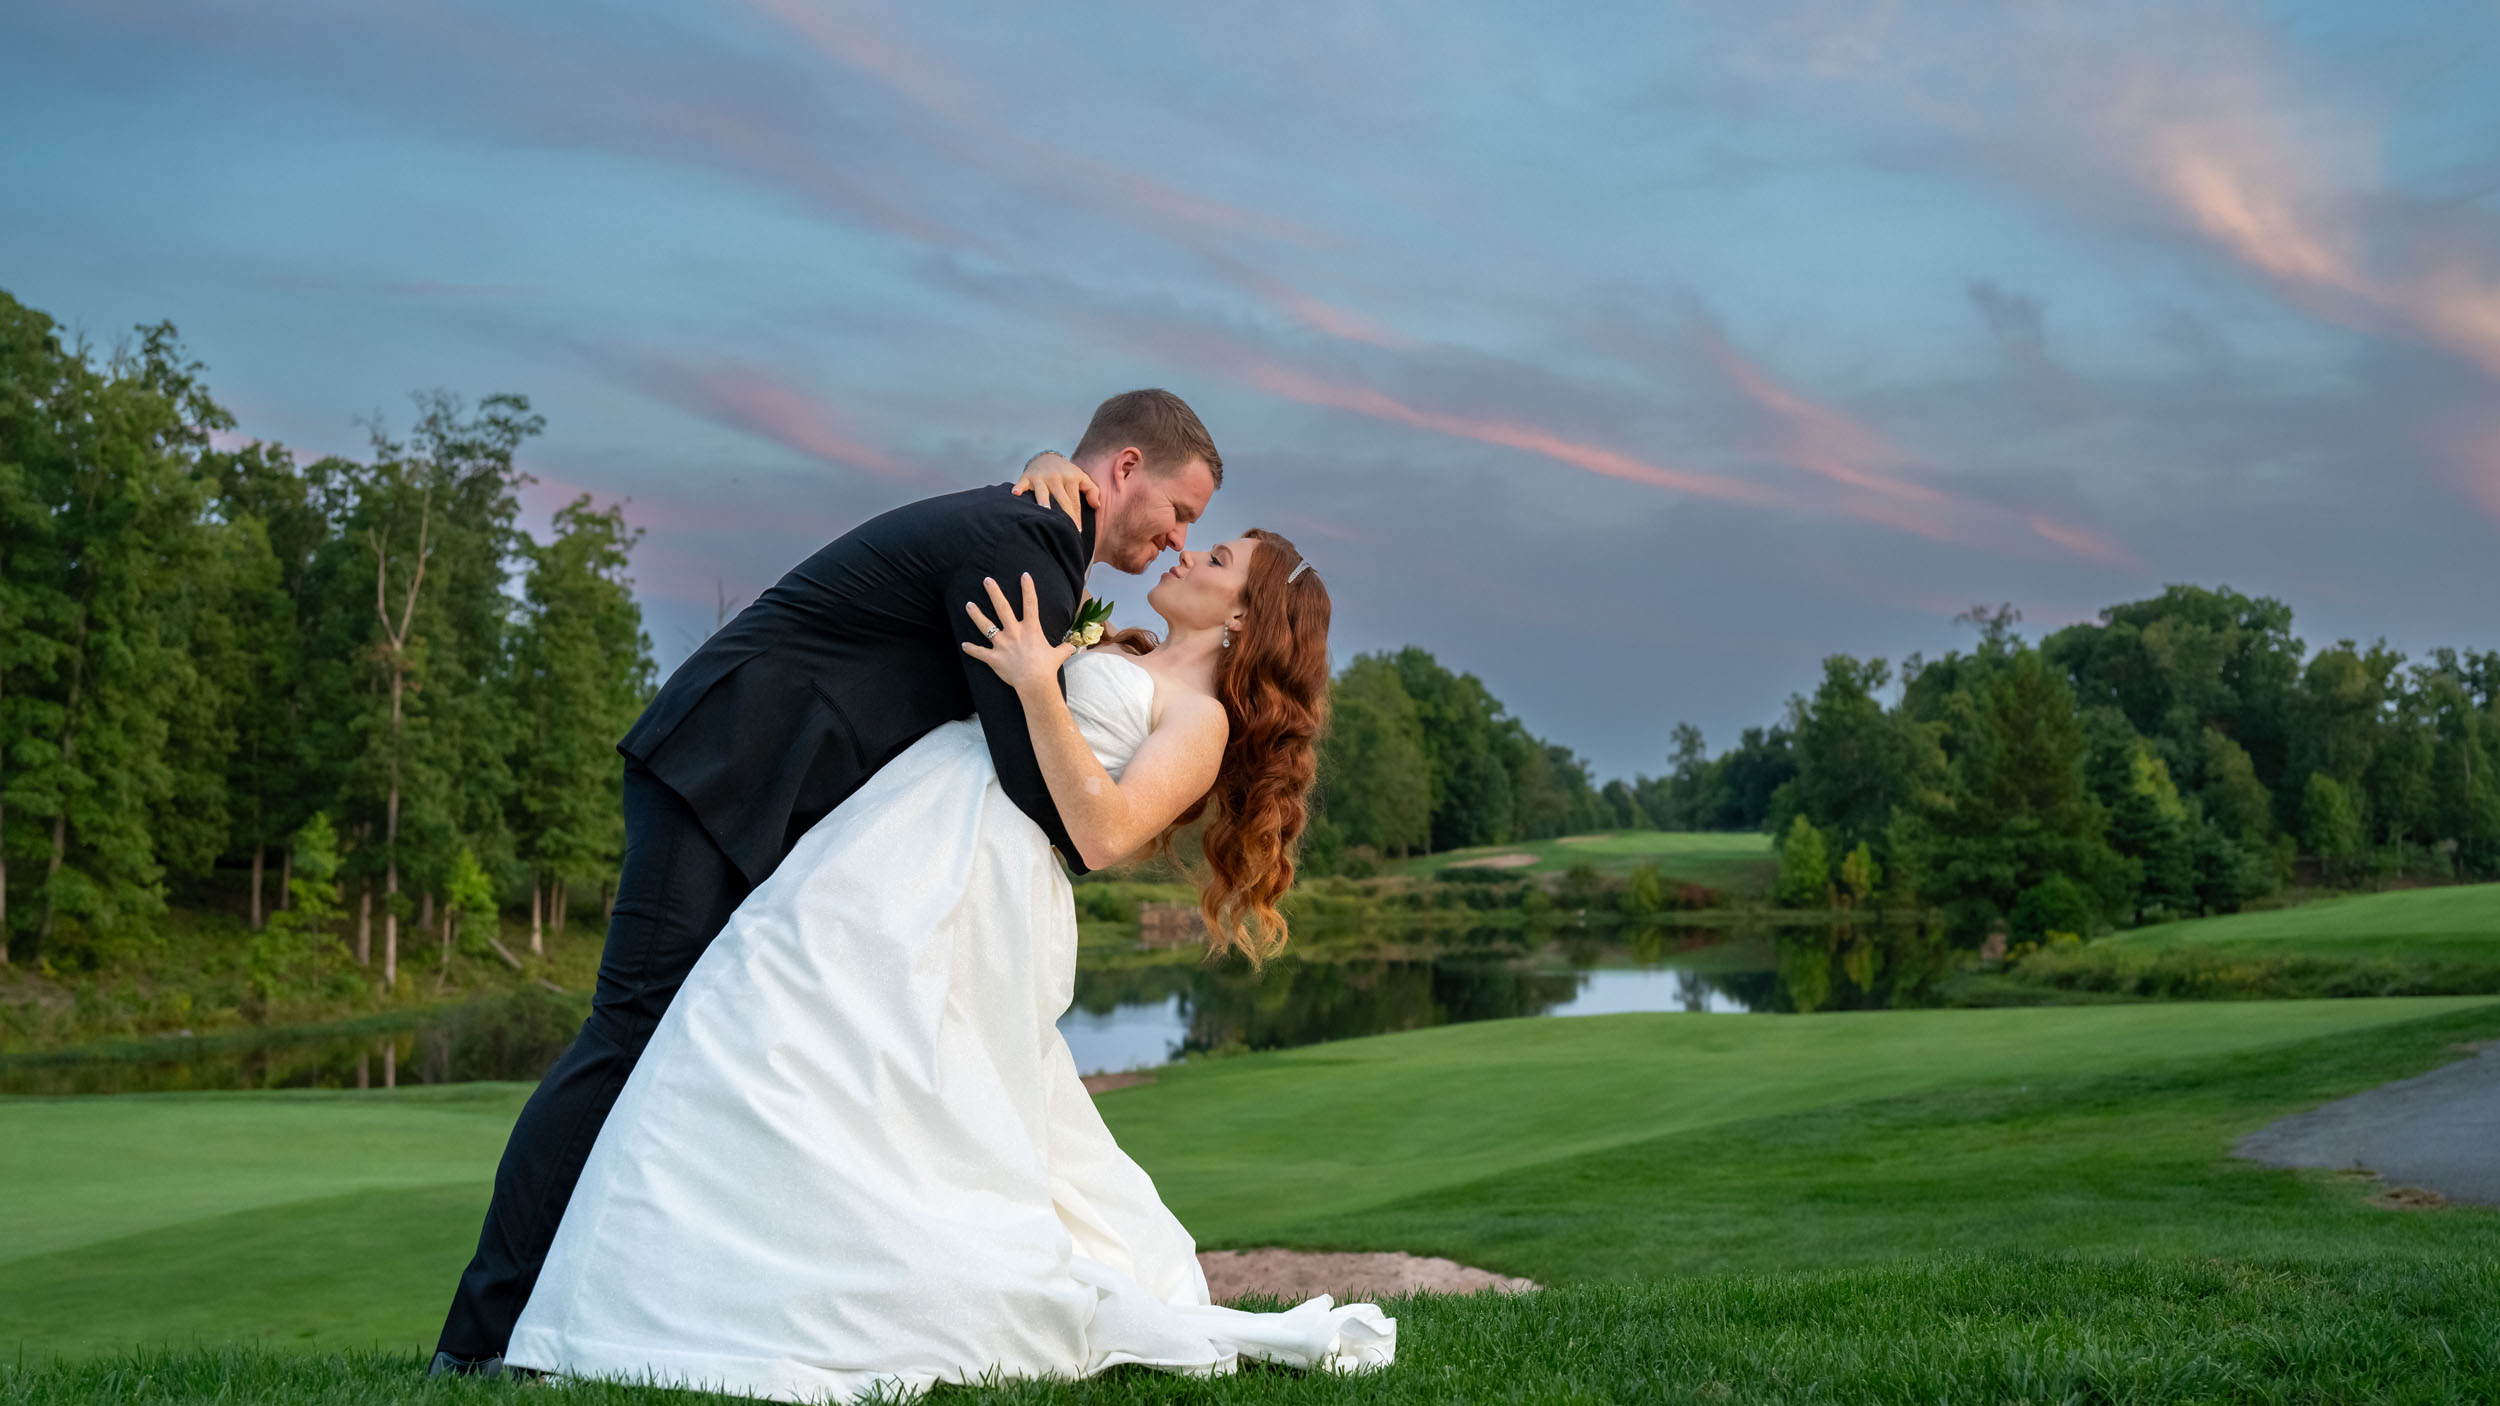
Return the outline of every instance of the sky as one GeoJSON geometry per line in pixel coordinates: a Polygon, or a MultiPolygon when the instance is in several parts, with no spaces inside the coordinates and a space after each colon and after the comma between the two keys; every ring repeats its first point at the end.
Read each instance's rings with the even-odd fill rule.
{"type": "MultiPolygon", "coordinates": [[[[2286,5],[1838,0],[1523,7],[1466,1],[1199,6],[615,0],[12,0],[0,17],[0,288],[104,345],[135,323],[172,319],[248,436],[352,455],[426,388],[527,394],[548,425],[523,455],[533,527],[578,493],[628,504],[638,590],[662,668],[821,543],[894,504],[1008,477],[1035,450],[1070,448],[1100,398],[1142,384],[1181,392],[1215,434],[1227,473],[1195,544],[1263,525],[1297,541],[1332,589],[1335,656],[1421,644],[1609,776],[1663,771],[1671,724],[1690,719],[1720,748],[1812,686],[1824,655],[1935,656],[1971,641],[1956,613],[2010,601],[2035,635],[2185,581],[2285,600],[2306,640],[2500,647],[2500,3],[2286,5]]],[[[1142,622],[1143,583],[1098,568],[1093,587],[1142,622]]]]}

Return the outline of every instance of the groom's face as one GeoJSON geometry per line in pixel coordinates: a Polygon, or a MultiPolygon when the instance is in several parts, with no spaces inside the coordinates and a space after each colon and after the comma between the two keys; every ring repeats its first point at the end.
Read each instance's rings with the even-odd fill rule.
{"type": "Polygon", "coordinates": [[[1100,560],[1129,575],[1145,571],[1164,550],[1184,550],[1189,527],[1202,515],[1215,489],[1213,474],[1203,459],[1193,458],[1176,470],[1156,471],[1131,458],[1136,451],[1129,449],[1116,458],[1098,548],[1100,560]]]}

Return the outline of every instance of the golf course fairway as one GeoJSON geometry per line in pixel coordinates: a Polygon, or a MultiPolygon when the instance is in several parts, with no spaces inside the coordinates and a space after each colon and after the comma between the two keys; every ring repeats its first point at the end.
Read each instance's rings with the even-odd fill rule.
{"type": "MultiPolygon", "coordinates": [[[[2500,1214],[2465,1208],[2408,1214],[2368,1208],[2365,1186],[2229,1161],[2230,1141],[2276,1116],[2454,1059],[2458,1044],[2500,1036],[2500,1000],[2426,998],[1755,1016],[1648,1015],[1488,1022],[1182,1066],[1099,1101],[1108,1121],[1206,1247],[1274,1243],[1452,1252],[1564,1286],[1888,1264],[1943,1252],[2328,1256],[2391,1263],[2500,1252],[2500,1214]]],[[[218,1343],[414,1351],[428,1344],[473,1237],[500,1141],[527,1090],[507,1084],[379,1093],[204,1094],[0,1101],[0,1329],[30,1365],[134,1347],[218,1343]]]]}

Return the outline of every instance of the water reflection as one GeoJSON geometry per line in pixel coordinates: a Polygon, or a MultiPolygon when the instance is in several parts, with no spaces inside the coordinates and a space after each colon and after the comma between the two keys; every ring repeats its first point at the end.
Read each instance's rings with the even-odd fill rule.
{"type": "Polygon", "coordinates": [[[1642,1012],[1739,1013],[1766,1008],[1776,976],[1768,969],[1672,967],[1556,967],[1553,958],[1591,962],[1636,956],[1617,946],[1574,945],[1534,959],[1480,955],[1439,958],[1281,959],[1254,976],[1242,969],[1176,964],[1078,973],[1076,1005],[1059,1024],[1082,1072],[1091,1074],[1144,1067],[1189,1055],[1280,1048],[1478,1020],[1642,1012]]]}
{"type": "MultiPolygon", "coordinates": [[[[1911,1000],[1938,968],[1942,947],[1916,929],[1820,924],[1737,941],[1723,928],[1570,928],[1531,934],[1515,926],[1451,934],[1384,931],[1359,940],[1320,941],[1254,975],[1241,966],[1206,968],[1180,954],[1158,961],[1125,954],[1077,973],[1074,1008],[1059,1023],[1084,1073],[1147,1067],[1185,1056],[1286,1047],[1470,1021],[1643,1012],[1707,1014],[1876,1007],[1911,1000]]],[[[0,1057],[0,1094],[66,1094],[219,1089],[348,1088],[539,1078],[572,1038],[586,1010],[582,1000],[534,990],[437,1013],[401,1029],[243,1036],[125,1047],[106,1058],[0,1057]]]]}
{"type": "Polygon", "coordinates": [[[0,1094],[85,1094],[298,1088],[383,1088],[403,1085],[538,1079],[569,1044],[587,1011],[586,1000],[562,998],[534,987],[510,995],[433,1012],[415,1024],[393,1029],[253,1037],[247,1034],[207,1040],[167,1039],[118,1048],[103,1058],[0,1057],[0,1094]]]}

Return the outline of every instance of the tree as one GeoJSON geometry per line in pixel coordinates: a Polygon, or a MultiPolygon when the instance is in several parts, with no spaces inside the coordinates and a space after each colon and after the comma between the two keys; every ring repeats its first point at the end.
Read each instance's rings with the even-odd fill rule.
{"type": "Polygon", "coordinates": [[[1780,847],[1775,899],[1781,906],[1797,908],[1826,908],[1831,906],[1831,883],[1826,836],[1801,813],[1793,819],[1780,847]]]}
{"type": "Polygon", "coordinates": [[[65,398],[77,373],[49,318],[0,293],[0,966],[10,961],[15,920],[26,910],[9,906],[11,860],[36,858],[40,837],[20,793],[26,768],[42,764],[48,739],[58,727],[57,709],[32,691],[55,678],[62,622],[71,614],[55,532],[55,505],[71,471],[53,407],[65,398]]]}
{"type": "Polygon", "coordinates": [[[382,984],[386,990],[396,987],[398,941],[399,845],[403,782],[407,768],[407,696],[419,663],[412,631],[426,569],[432,505],[432,484],[419,486],[413,544],[394,557],[390,528],[367,530],[375,561],[375,605],[382,632],[379,658],[387,680],[389,702],[386,763],[387,785],[384,828],[385,900],[382,984]],[[394,590],[394,565],[405,590],[394,590]]]}
{"type": "Polygon", "coordinates": [[[2027,888],[2018,897],[2009,916],[2008,933],[2013,941],[2044,944],[2061,937],[2078,938],[2088,935],[2094,923],[2094,905],[2079,885],[2063,873],[2051,873],[2027,888]]]}
{"type": "Polygon", "coordinates": [[[1788,711],[1796,768],[1787,802],[1827,832],[1838,850],[1882,843],[1893,815],[1941,778],[1942,758],[1935,741],[1936,728],[1898,712],[1888,713],[1874,695],[1889,683],[1890,671],[1883,659],[1861,662],[1842,654],[1824,660],[1824,678],[1811,699],[1792,698],[1788,711]]]}
{"type": "Polygon", "coordinates": [[[1321,757],[1322,809],[1345,845],[1368,845],[1381,854],[1405,855],[1422,851],[1431,844],[1433,788],[1417,710],[1394,663],[1384,655],[1362,655],[1349,664],[1332,685],[1331,723],[1321,757]]]}
{"type": "Polygon", "coordinates": [[[2191,820],[2166,766],[2149,743],[2113,708],[2094,709],[2087,731],[2090,737],[2089,769],[2094,793],[2110,814],[2109,844],[2124,863],[2134,921],[2141,923],[2153,912],[2192,913],[2197,909],[2195,860],[2191,820]]]}
{"type": "MultiPolygon", "coordinates": [[[[138,345],[98,367],[80,351],[58,352],[43,366],[40,352],[13,354],[11,375],[35,374],[39,388],[11,387],[13,492],[49,519],[40,542],[19,533],[8,570],[22,611],[13,656],[41,659],[40,672],[25,669],[10,747],[9,810],[46,828],[38,917],[20,950],[42,948],[65,921],[88,933],[104,933],[163,909],[161,831],[196,859],[202,835],[222,825],[222,792],[185,798],[187,813],[174,807],[177,781],[195,770],[203,749],[195,732],[215,724],[213,682],[204,684],[187,636],[217,565],[199,518],[203,497],[193,467],[211,432],[232,423],[204,392],[170,325],[141,328],[138,345]]],[[[19,346],[36,334],[35,324],[13,317],[19,346]]]]}
{"type": "MultiPolygon", "coordinates": [[[[306,805],[319,788],[306,774],[303,739],[304,637],[300,608],[311,557],[331,528],[312,502],[309,482],[283,447],[257,443],[213,455],[214,513],[228,523],[238,547],[228,607],[233,629],[229,686],[233,699],[234,734],[224,773],[232,842],[243,846],[250,870],[249,922],[257,930],[264,922],[267,857],[273,847],[285,854],[289,836],[307,819],[306,805]]],[[[281,873],[279,907],[289,903],[288,880],[281,873]]]]}
{"type": "Polygon", "coordinates": [[[2311,854],[2318,859],[2323,876],[2331,883],[2349,882],[2357,870],[2364,834],[2361,819],[2346,787],[2324,771],[2311,772],[2304,788],[2301,810],[2303,839],[2311,854]]]}
{"type": "Polygon", "coordinates": [[[489,951],[496,938],[499,917],[492,880],[465,844],[456,853],[444,888],[447,911],[442,940],[442,967],[447,968],[450,954],[455,949],[479,953],[489,951]]]}
{"type": "Polygon", "coordinates": [[[276,1001],[298,970],[314,958],[319,940],[339,914],[332,887],[338,864],[336,833],[325,813],[315,812],[291,838],[289,906],[272,917],[246,948],[250,980],[264,1010],[276,1001]]]}
{"type": "Polygon", "coordinates": [[[2100,613],[2100,623],[2060,630],[2041,644],[2052,665],[2066,675],[2083,708],[2115,707],[2154,747],[2185,789],[2201,789],[2211,779],[2196,768],[2208,728],[2228,737],[2250,761],[2253,773],[2270,794],[2283,783],[2293,725],[2288,703],[2299,678],[2304,644],[2292,634],[2292,611],[2278,600],[2249,597],[2226,588],[2171,586],[2158,597],[2109,607],[2100,613]]]}
{"type": "Polygon", "coordinates": [[[1635,915],[1653,915],[1666,909],[1667,893],[1661,872],[1656,864],[1645,864],[1635,868],[1630,875],[1622,896],[1622,902],[1626,911],[1635,915]]]}
{"type": "Polygon", "coordinates": [[[2199,793],[2206,815],[2228,835],[2248,848],[2262,845],[2272,830],[2273,798],[2258,777],[2248,751],[2214,727],[2206,727],[2201,736],[2203,782],[2199,793]]]}
{"type": "Polygon", "coordinates": [[[1844,858],[1840,872],[1840,884],[1847,906],[1865,906],[1873,901],[1881,890],[1883,870],[1875,856],[1871,843],[1861,840],[1844,858]]]}
{"type": "Polygon", "coordinates": [[[1929,899],[1944,909],[1955,940],[1973,946],[2007,916],[2020,895],[2055,874],[2071,879],[2101,907],[2125,900],[2124,868],[2106,846],[2107,814],[2084,782],[2085,736],[2071,690],[2034,649],[2018,648],[1984,674],[1981,682],[1945,700],[1948,783],[1921,808],[1929,869],[1924,881],[1929,899]]]}
{"type": "MultiPolygon", "coordinates": [[[[510,688],[519,729],[514,759],[516,824],[522,860],[532,869],[533,914],[549,899],[560,931],[571,883],[609,878],[621,860],[624,840],[615,745],[649,698],[655,668],[625,570],[638,534],[626,527],[619,507],[595,509],[586,494],[557,512],[550,542],[526,545],[523,609],[514,641],[510,688]]],[[[540,932],[533,923],[532,950],[541,950],[540,932]]]]}

